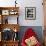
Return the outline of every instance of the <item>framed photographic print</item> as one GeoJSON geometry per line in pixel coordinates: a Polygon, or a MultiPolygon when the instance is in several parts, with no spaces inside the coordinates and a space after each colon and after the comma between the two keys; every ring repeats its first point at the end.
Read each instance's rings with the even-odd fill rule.
{"type": "Polygon", "coordinates": [[[25,10],[25,19],[30,20],[35,20],[36,18],[36,7],[26,7],[25,10]]]}
{"type": "Polygon", "coordinates": [[[9,10],[2,10],[2,15],[9,15],[9,10]]]}

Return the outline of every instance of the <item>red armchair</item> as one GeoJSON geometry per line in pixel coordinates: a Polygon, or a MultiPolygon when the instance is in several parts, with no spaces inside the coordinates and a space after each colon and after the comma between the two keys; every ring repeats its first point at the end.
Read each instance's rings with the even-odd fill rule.
{"type": "Polygon", "coordinates": [[[27,31],[25,33],[24,37],[22,39],[21,46],[41,46],[41,45],[37,38],[35,37],[37,37],[36,33],[31,29],[33,28],[31,28],[27,29],[27,31]]]}

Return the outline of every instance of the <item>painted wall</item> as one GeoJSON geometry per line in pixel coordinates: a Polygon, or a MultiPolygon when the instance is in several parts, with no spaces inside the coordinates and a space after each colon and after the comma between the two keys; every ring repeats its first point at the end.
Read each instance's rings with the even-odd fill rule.
{"type": "Polygon", "coordinates": [[[28,28],[32,28],[35,33],[36,33],[38,38],[41,43],[43,43],[43,36],[44,38],[43,33],[42,26],[21,26],[20,29],[19,35],[20,43],[24,35],[28,28]]]}
{"type": "MultiPolygon", "coordinates": [[[[17,1],[18,4],[16,5],[19,6],[19,16],[20,14],[19,18],[19,22],[20,26],[43,26],[43,11],[42,0],[20,0],[22,1],[18,0],[17,1]],[[36,20],[25,20],[25,7],[36,7],[36,20]]],[[[15,6],[15,5],[14,1],[16,0],[8,0],[10,1],[6,0],[0,0],[0,6],[4,7],[5,5],[5,7],[9,6],[7,7],[11,6],[15,6]]],[[[12,18],[12,17],[11,16],[11,18],[12,18]]],[[[10,20],[10,19],[9,18],[9,20],[10,20]]]]}
{"type": "Polygon", "coordinates": [[[43,11],[42,0],[29,0],[31,1],[27,0],[22,1],[24,0],[21,1],[23,2],[19,1],[21,2],[21,4],[20,8],[21,6],[20,11],[20,18],[19,19],[22,26],[42,26],[43,24],[43,11]],[[36,20],[25,20],[25,7],[36,7],[36,20]],[[21,21],[20,19],[21,17],[21,21]]]}

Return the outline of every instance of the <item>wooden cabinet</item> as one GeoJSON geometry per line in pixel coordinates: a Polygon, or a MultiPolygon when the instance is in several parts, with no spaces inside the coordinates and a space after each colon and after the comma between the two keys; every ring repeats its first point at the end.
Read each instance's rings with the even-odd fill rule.
{"type": "Polygon", "coordinates": [[[20,41],[7,41],[3,42],[0,42],[0,46],[18,46],[18,42],[20,41]]]}
{"type": "Polygon", "coordinates": [[[18,38],[17,34],[18,35],[18,32],[19,32],[18,16],[19,17],[19,7],[0,7],[0,32],[2,33],[0,35],[1,35],[1,38],[0,39],[2,40],[0,41],[0,46],[18,46],[18,41],[19,41],[19,39],[16,40],[16,36],[18,38]],[[16,19],[13,18],[10,18],[10,21],[9,21],[9,17],[16,17],[16,19]],[[15,22],[15,23],[12,23],[11,21],[15,22]],[[7,33],[4,35],[5,32],[7,33]],[[4,35],[3,38],[2,35],[4,35]],[[10,24],[9,22],[11,22],[10,24]],[[10,34],[12,32],[12,34],[10,34]],[[7,35],[6,37],[5,35],[7,35]],[[11,39],[9,39],[11,37],[11,39]],[[7,39],[9,40],[7,41],[7,39]],[[5,36],[5,38],[4,37],[5,36]],[[9,37],[9,36],[11,36],[9,37]],[[12,19],[13,19],[13,20],[12,19]],[[16,21],[16,22],[15,21],[16,21]],[[8,37],[8,38],[7,38],[8,37]],[[6,40],[5,39],[6,39],[6,40]]]}
{"type": "Polygon", "coordinates": [[[2,42],[3,46],[18,46],[18,41],[4,41],[6,42],[2,42]]]}
{"type": "Polygon", "coordinates": [[[2,42],[0,40],[0,46],[2,46],[2,42]]]}
{"type": "Polygon", "coordinates": [[[19,7],[0,7],[0,19],[1,17],[0,21],[1,19],[1,24],[6,24],[7,23],[8,25],[9,21],[8,23],[9,18],[7,18],[11,16],[12,18],[13,16],[17,18],[16,21],[17,25],[18,23],[18,18],[19,14],[18,10],[19,12],[19,7]]]}

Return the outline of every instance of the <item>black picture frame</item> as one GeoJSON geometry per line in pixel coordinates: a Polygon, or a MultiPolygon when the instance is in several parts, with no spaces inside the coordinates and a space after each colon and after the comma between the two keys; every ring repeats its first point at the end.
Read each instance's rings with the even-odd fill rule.
{"type": "Polygon", "coordinates": [[[36,7],[25,7],[25,19],[28,20],[35,20],[36,18],[36,7]]]}

